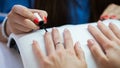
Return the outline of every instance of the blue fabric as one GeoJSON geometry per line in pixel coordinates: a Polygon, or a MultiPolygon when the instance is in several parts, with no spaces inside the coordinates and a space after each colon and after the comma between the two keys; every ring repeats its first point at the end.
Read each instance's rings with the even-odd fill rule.
{"type": "MultiPolygon", "coordinates": [[[[69,15],[69,19],[70,17],[69,21],[71,21],[68,23],[73,24],[80,24],[87,23],[89,21],[90,13],[90,9],[89,5],[90,7],[89,0],[68,0],[68,4],[69,12],[68,11],[69,15]]],[[[13,6],[13,5],[18,4],[25,6],[29,8],[32,8],[34,3],[34,0],[0,0],[0,13],[8,13],[11,9],[13,6]]],[[[3,21],[4,17],[2,16],[0,16],[0,23],[3,21]]]]}
{"type": "MultiPolygon", "coordinates": [[[[29,8],[30,8],[34,7],[30,4],[33,4],[33,0],[0,0],[0,13],[9,13],[9,12],[13,6],[13,5],[18,4],[25,6],[29,8]]],[[[0,16],[0,23],[3,21],[4,17],[2,16],[0,16]]]]}
{"type": "Polygon", "coordinates": [[[89,21],[90,13],[90,9],[89,5],[90,7],[89,0],[67,0],[69,1],[68,5],[69,7],[70,21],[71,24],[83,24],[88,22],[89,21]]]}
{"type": "Polygon", "coordinates": [[[1,24],[5,17],[4,16],[0,16],[0,24],[1,24]]]}

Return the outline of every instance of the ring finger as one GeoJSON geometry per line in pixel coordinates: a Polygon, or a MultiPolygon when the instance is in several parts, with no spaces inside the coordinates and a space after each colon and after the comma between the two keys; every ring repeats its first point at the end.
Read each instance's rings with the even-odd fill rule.
{"type": "Polygon", "coordinates": [[[61,37],[60,36],[59,31],[54,27],[52,30],[52,35],[54,43],[56,50],[61,49],[63,49],[64,48],[61,37]]]}

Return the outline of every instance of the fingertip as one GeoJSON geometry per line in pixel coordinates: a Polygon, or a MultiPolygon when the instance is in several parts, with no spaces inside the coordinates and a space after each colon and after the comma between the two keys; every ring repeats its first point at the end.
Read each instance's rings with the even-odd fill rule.
{"type": "Polygon", "coordinates": [[[52,34],[49,32],[45,32],[44,36],[44,40],[46,38],[50,38],[48,37],[52,34]]]}
{"type": "Polygon", "coordinates": [[[89,29],[87,30],[91,33],[94,29],[94,26],[93,26],[89,24],[87,29],[89,29]]]}
{"type": "Polygon", "coordinates": [[[78,40],[75,44],[75,50],[77,51],[81,51],[81,49],[80,42],[78,40]]]}
{"type": "Polygon", "coordinates": [[[101,26],[99,25],[103,22],[99,20],[97,23],[97,26],[101,26]]]}
{"type": "Polygon", "coordinates": [[[58,29],[55,27],[52,28],[53,31],[58,29]]]}
{"type": "Polygon", "coordinates": [[[91,25],[89,24],[87,28],[89,31],[89,29],[91,25]]]}
{"type": "Polygon", "coordinates": [[[89,30],[92,26],[90,23],[88,26],[88,28],[89,30]]]}
{"type": "Polygon", "coordinates": [[[70,31],[66,28],[65,27],[64,32],[70,31]]]}
{"type": "Polygon", "coordinates": [[[87,42],[88,44],[89,49],[90,48],[94,45],[95,41],[93,39],[89,39],[87,42]]]}
{"type": "Polygon", "coordinates": [[[78,42],[76,42],[75,46],[75,50],[76,54],[79,59],[84,60],[85,58],[84,53],[81,47],[80,46],[79,40],[78,42]]]}
{"type": "Polygon", "coordinates": [[[100,21],[99,19],[97,23],[102,23],[101,19],[100,21]]]}
{"type": "Polygon", "coordinates": [[[76,49],[81,48],[80,43],[78,40],[75,44],[75,47],[78,48],[76,49]]]}
{"type": "Polygon", "coordinates": [[[38,42],[35,40],[33,40],[32,46],[34,47],[32,48],[36,48],[34,49],[39,48],[38,42]]]}
{"type": "Polygon", "coordinates": [[[64,33],[63,33],[65,37],[71,36],[70,32],[66,27],[64,30],[64,33]]]}
{"type": "Polygon", "coordinates": [[[44,24],[47,24],[47,17],[44,16],[43,18],[44,22],[44,24]]]}
{"type": "Polygon", "coordinates": [[[58,29],[55,27],[53,27],[52,30],[53,37],[54,35],[54,33],[59,33],[58,29]]]}
{"type": "Polygon", "coordinates": [[[109,27],[112,26],[116,25],[115,24],[111,22],[109,23],[109,27]]]}
{"type": "Polygon", "coordinates": [[[32,44],[33,48],[37,43],[36,39],[35,41],[34,39],[32,44]]]}
{"type": "Polygon", "coordinates": [[[35,45],[36,41],[34,40],[33,39],[33,44],[31,45],[35,45]]]}

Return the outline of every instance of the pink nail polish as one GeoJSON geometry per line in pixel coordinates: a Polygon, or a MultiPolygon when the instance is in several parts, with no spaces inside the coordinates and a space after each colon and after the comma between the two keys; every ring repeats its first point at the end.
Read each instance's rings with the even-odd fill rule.
{"type": "Polygon", "coordinates": [[[110,15],[110,19],[116,19],[117,18],[116,15],[112,15],[111,17],[110,15]]]}
{"type": "Polygon", "coordinates": [[[103,15],[105,16],[101,16],[100,19],[101,20],[105,20],[111,18],[107,15],[103,15]]]}
{"type": "Polygon", "coordinates": [[[44,24],[48,23],[47,22],[47,17],[43,17],[44,21],[44,24]]]}

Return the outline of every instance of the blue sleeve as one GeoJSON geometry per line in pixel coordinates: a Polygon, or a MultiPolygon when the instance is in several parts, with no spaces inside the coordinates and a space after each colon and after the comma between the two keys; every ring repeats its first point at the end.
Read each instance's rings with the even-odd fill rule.
{"type": "Polygon", "coordinates": [[[69,13],[68,11],[69,15],[70,19],[69,18],[70,24],[83,24],[88,22],[90,17],[90,3],[89,5],[90,1],[89,3],[90,0],[69,0],[68,5],[69,13]]]}
{"type": "Polygon", "coordinates": [[[0,24],[1,24],[5,17],[1,16],[0,17],[0,24]]]}
{"type": "MultiPolygon", "coordinates": [[[[6,13],[6,14],[10,12],[11,8],[16,4],[22,5],[28,7],[28,8],[32,8],[32,5],[31,5],[33,1],[29,0],[0,0],[0,13],[6,13]]],[[[0,24],[2,22],[5,17],[6,16],[1,16],[0,14],[0,24]]]]}

